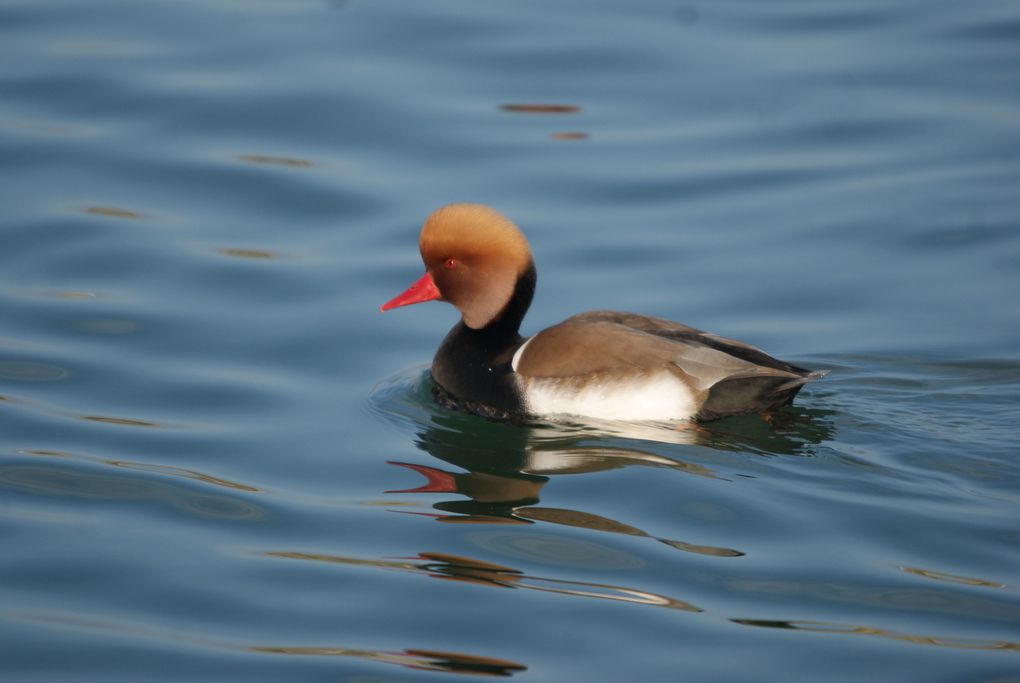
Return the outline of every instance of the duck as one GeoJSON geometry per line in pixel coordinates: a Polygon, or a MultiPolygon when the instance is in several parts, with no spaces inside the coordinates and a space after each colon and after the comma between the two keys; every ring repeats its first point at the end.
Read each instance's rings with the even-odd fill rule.
{"type": "Polygon", "coordinates": [[[427,217],[419,234],[419,249],[426,272],[403,292],[380,306],[381,311],[436,300],[452,304],[462,316],[439,345],[430,368],[435,396],[443,405],[494,419],[520,419],[564,416],[617,421],[708,421],[749,413],[765,414],[791,402],[804,385],[823,376],[826,372],[808,370],[775,358],[752,345],[658,317],[608,310],[582,312],[526,338],[519,331],[536,291],[537,273],[530,245],[520,229],[503,214],[486,205],[465,203],[442,206],[427,217]]]}

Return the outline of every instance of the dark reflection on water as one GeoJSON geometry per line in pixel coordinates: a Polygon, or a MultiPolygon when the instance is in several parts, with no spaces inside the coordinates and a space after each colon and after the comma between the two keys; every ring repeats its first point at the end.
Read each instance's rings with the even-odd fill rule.
{"type": "Polygon", "coordinates": [[[568,114],[580,112],[580,107],[576,105],[566,104],[559,104],[517,103],[515,104],[504,104],[499,107],[504,111],[514,113],[541,114],[568,114]]]}
{"type": "Polygon", "coordinates": [[[767,416],[749,415],[734,417],[712,423],[706,427],[702,444],[710,447],[743,452],[752,452],[765,455],[814,455],[816,446],[835,437],[835,427],[831,420],[834,415],[833,411],[792,405],[767,416]]]}
{"type": "Polygon", "coordinates": [[[262,260],[268,260],[280,258],[275,252],[264,250],[245,248],[224,247],[219,249],[219,253],[228,256],[251,259],[262,260]]]}
{"type": "Polygon", "coordinates": [[[516,662],[491,657],[416,649],[406,649],[400,652],[332,647],[270,646],[250,646],[251,651],[260,653],[282,655],[352,657],[398,665],[416,670],[475,675],[508,676],[527,670],[527,666],[516,662]]]}
{"type": "Polygon", "coordinates": [[[260,154],[246,154],[238,157],[239,160],[254,164],[277,166],[288,168],[308,168],[314,165],[311,161],[304,159],[284,157],[260,154]]]}
{"type": "Polygon", "coordinates": [[[84,213],[107,217],[133,219],[143,218],[143,214],[133,210],[118,207],[106,206],[90,206],[83,209],[84,213]]]}
{"type": "Polygon", "coordinates": [[[125,426],[149,428],[158,428],[164,426],[156,422],[134,418],[129,418],[109,416],[84,415],[79,418],[87,421],[125,426]]]}
{"type": "Polygon", "coordinates": [[[550,137],[555,140],[573,141],[578,140],[584,140],[590,137],[588,133],[580,131],[564,131],[562,132],[557,132],[550,134],[550,137]]]}

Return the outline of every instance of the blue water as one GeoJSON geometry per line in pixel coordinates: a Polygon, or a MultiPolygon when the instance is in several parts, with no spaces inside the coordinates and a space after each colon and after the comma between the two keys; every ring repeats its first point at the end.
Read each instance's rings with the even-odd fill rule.
{"type": "Polygon", "coordinates": [[[7,681],[436,681],[506,674],[523,681],[1020,681],[1020,68],[1020,5],[1009,0],[854,2],[385,2],[302,0],[108,1],[8,0],[0,4],[0,675],[7,681]],[[679,431],[668,425],[495,423],[441,409],[432,400],[426,365],[456,314],[439,303],[379,314],[377,307],[420,275],[416,232],[428,212],[449,201],[489,202],[523,227],[536,254],[540,288],[524,331],[530,333],[584,309],[613,308],[667,317],[753,343],[790,362],[832,372],[769,421],[753,415],[679,431]]]}

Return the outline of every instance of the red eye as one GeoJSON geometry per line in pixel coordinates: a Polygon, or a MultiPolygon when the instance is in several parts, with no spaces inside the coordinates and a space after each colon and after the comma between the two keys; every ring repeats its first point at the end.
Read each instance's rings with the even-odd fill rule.
{"type": "Polygon", "coordinates": [[[454,268],[460,264],[456,259],[452,258],[445,259],[444,266],[449,269],[454,268]]]}

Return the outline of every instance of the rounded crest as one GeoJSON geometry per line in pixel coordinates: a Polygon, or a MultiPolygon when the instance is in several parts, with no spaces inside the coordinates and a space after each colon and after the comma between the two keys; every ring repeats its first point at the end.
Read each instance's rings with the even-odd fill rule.
{"type": "Polygon", "coordinates": [[[478,204],[450,204],[434,211],[426,220],[420,234],[419,247],[427,268],[458,254],[505,260],[514,265],[518,273],[523,272],[532,261],[531,252],[527,240],[515,224],[502,214],[486,205],[478,204]]]}

